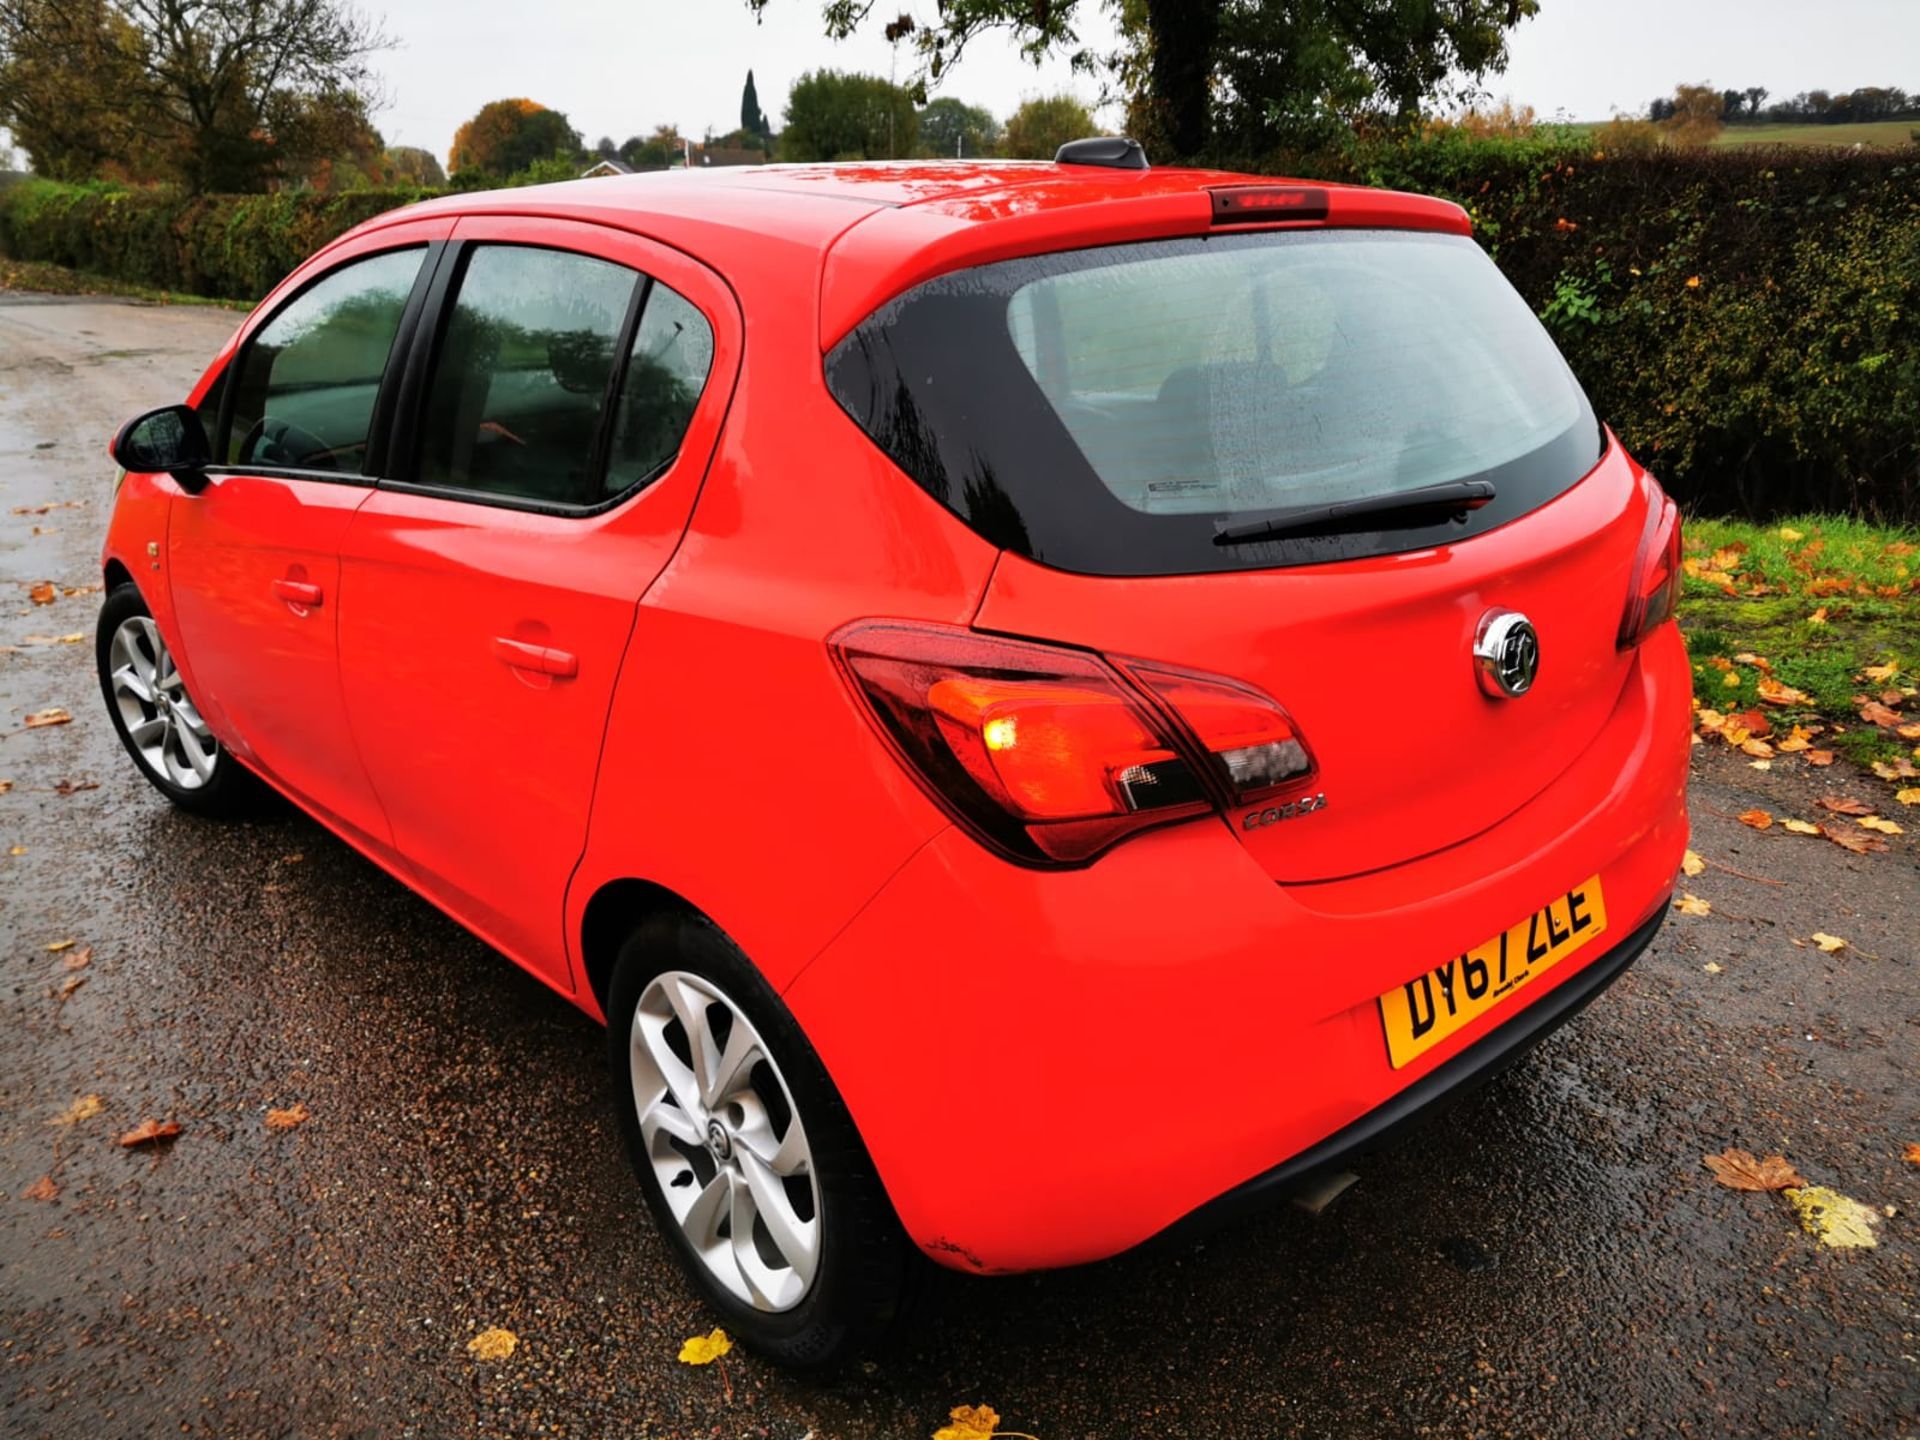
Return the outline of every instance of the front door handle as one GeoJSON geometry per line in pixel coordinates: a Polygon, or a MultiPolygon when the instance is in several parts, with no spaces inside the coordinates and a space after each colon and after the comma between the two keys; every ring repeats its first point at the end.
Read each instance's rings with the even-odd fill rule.
{"type": "Polygon", "coordinates": [[[283,578],[272,581],[272,589],[274,596],[289,605],[309,609],[319,606],[322,600],[322,591],[320,586],[311,583],[283,578]]]}
{"type": "Polygon", "coordinates": [[[496,657],[513,668],[561,678],[574,678],[578,672],[578,658],[570,652],[497,636],[493,643],[496,657]]]}

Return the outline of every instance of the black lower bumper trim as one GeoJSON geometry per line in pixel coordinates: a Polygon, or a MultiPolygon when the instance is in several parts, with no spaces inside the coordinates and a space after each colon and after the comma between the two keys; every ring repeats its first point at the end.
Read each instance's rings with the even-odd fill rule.
{"type": "Polygon", "coordinates": [[[1565,982],[1520,1011],[1494,1031],[1374,1109],[1308,1149],[1217,1197],[1158,1233],[1148,1245],[1178,1243],[1251,1212],[1267,1208],[1330,1172],[1336,1172],[1389,1141],[1402,1128],[1426,1119],[1502,1072],[1606,989],[1644,952],[1666,919],[1668,907],[1664,902],[1638,929],[1565,982]]]}

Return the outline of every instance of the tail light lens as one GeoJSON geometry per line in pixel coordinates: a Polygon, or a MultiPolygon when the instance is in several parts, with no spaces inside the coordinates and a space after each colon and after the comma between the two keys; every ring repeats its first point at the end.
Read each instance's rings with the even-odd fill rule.
{"type": "Polygon", "coordinates": [[[1652,631],[1675,615],[1681,583],[1681,531],[1678,508],[1649,475],[1649,511],[1636,556],[1628,598],[1619,633],[1618,646],[1623,650],[1638,646],[1652,631]]]}
{"type": "Polygon", "coordinates": [[[1264,795],[1311,775],[1312,762],[1283,711],[1260,693],[1227,680],[1133,663],[1122,670],[1086,652],[984,635],[952,627],[894,622],[863,622],[839,631],[830,642],[833,654],[880,729],[932,796],[977,836],[1012,859],[1039,865],[1083,864],[1129,834],[1206,813],[1222,802],[1264,795]]]}
{"type": "Polygon", "coordinates": [[[1249,686],[1225,678],[1173,670],[1141,662],[1120,661],[1129,676],[1172,710],[1207,758],[1216,786],[1233,805],[1250,804],[1299,787],[1313,777],[1316,763],[1289,715],[1274,700],[1249,686]]]}

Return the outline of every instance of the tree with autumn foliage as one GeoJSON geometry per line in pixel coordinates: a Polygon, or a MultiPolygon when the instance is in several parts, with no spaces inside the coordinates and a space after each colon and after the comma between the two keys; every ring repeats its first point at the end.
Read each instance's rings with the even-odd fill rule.
{"type": "Polygon", "coordinates": [[[1684,148],[1703,148],[1718,137],[1723,128],[1724,100],[1722,92],[1709,86],[1683,84],[1676,87],[1670,106],[1660,124],[1668,143],[1684,148]]]}
{"type": "Polygon", "coordinates": [[[194,191],[258,191],[337,156],[327,149],[344,136],[358,144],[366,139],[371,56],[388,43],[377,27],[339,0],[0,0],[0,124],[12,131],[40,173],[62,177],[173,178],[194,191]]]}
{"type": "Polygon", "coordinates": [[[466,173],[505,177],[530,168],[534,163],[560,156],[578,158],[583,143],[564,115],[523,97],[491,101],[459,128],[454,137],[447,168],[450,174],[466,173]]]}

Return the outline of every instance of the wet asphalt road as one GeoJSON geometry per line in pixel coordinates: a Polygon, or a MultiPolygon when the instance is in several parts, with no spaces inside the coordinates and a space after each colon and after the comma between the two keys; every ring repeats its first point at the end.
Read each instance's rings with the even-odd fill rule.
{"type": "MultiPolygon", "coordinates": [[[[1912,833],[1870,857],[1733,821],[1749,805],[1805,816],[1820,791],[1885,792],[1856,771],[1761,773],[1696,750],[1695,847],[1719,865],[1689,884],[1716,912],[1674,919],[1648,955],[1594,1007],[1492,1087],[1365,1167],[1361,1182],[1317,1217],[1286,1208],[1188,1248],[1051,1276],[943,1282],[891,1352],[830,1382],[794,1380],[737,1351],[723,1374],[676,1364],[680,1341],[711,1323],[671,1268],[617,1148],[596,1027],[300,816],[224,828],[172,814],[117,749],[91,673],[94,594],[29,605],[28,581],[90,585],[110,495],[104,440],[126,414],[177,398],[237,317],[225,312],[0,297],[0,641],[0,724],[60,704],[75,722],[0,740],[0,1006],[0,1435],[920,1437],[956,1403],[991,1403],[1007,1427],[1043,1437],[1920,1435],[1920,1170],[1900,1155],[1920,1134],[1920,866],[1912,833]],[[1719,1188],[1699,1158],[1730,1144],[1787,1154],[1808,1177],[1891,1213],[1874,1251],[1826,1251],[1798,1230],[1782,1200],[1719,1188]],[[180,1122],[180,1139],[160,1152],[123,1151],[113,1138],[146,1117],[180,1122]],[[510,1360],[477,1364],[464,1342],[496,1324],[521,1337],[510,1360]],[[273,1134],[264,1111],[300,1102],[312,1118],[273,1134]],[[70,1126],[49,1122],[89,1093],[104,1109],[70,1126]],[[92,954],[83,970],[45,947],[70,937],[92,954]],[[1852,942],[1836,956],[1797,943],[1817,930],[1852,942]],[[72,499],[79,507],[23,517],[12,509],[72,499]],[[87,644],[26,644],[84,630],[87,644]]],[[[1177,1046],[1204,1075],[1205,1035],[1161,1035],[1149,1045],[1177,1046]]],[[[1020,1183],[954,1156],[955,1184],[1020,1183]]]]}

